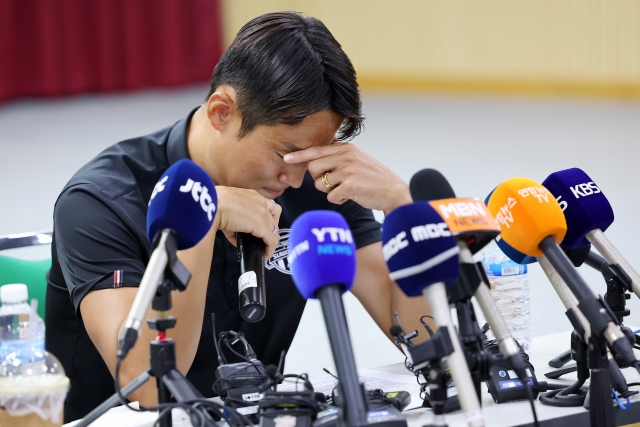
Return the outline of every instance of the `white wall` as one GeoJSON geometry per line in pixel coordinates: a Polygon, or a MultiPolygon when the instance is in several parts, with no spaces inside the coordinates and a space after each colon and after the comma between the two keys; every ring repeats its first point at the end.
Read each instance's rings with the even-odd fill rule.
{"type": "MultiPolygon", "coordinates": [[[[458,196],[483,197],[501,181],[514,176],[526,176],[541,181],[551,172],[575,166],[583,168],[606,194],[614,208],[617,220],[607,233],[634,265],[640,266],[635,236],[640,235],[640,226],[635,216],[640,209],[637,186],[640,181],[640,103],[572,100],[390,95],[369,93],[364,96],[364,112],[367,117],[365,132],[354,141],[406,180],[415,172],[426,167],[436,168],[447,176],[458,196]]],[[[0,106],[0,235],[52,227],[52,208],[59,191],[77,169],[104,148],[124,138],[148,133],[173,123],[202,101],[207,89],[204,85],[187,89],[102,96],[87,96],[51,101],[21,101],[0,106]]],[[[322,375],[322,368],[334,369],[319,304],[310,302],[288,357],[287,371],[322,375]]],[[[402,361],[403,357],[376,327],[352,295],[344,298],[358,365],[363,368],[402,361]]],[[[532,335],[536,336],[570,329],[561,304],[537,266],[533,266],[531,274],[532,335]]],[[[604,282],[593,272],[588,271],[585,276],[597,293],[604,293],[604,282]]],[[[629,324],[640,325],[640,304],[634,296],[629,305],[632,313],[629,324]]],[[[35,254],[22,251],[16,254],[26,257],[47,256],[44,248],[35,254]]]]}

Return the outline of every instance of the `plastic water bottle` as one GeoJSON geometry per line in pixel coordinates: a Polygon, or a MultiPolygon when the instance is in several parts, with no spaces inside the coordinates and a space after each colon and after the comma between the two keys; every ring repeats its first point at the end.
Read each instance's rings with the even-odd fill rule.
{"type": "Polygon", "coordinates": [[[500,249],[494,241],[484,249],[482,263],[490,283],[491,293],[500,313],[505,320],[512,336],[528,353],[531,345],[530,331],[531,327],[530,318],[530,308],[528,278],[527,265],[518,264],[508,258],[500,249]]]}
{"type": "Polygon", "coordinates": [[[0,300],[3,304],[0,308],[0,360],[5,359],[9,354],[17,352],[26,357],[35,352],[44,352],[45,326],[43,320],[38,316],[33,307],[27,304],[28,296],[27,286],[23,284],[10,284],[0,287],[0,300]]]}

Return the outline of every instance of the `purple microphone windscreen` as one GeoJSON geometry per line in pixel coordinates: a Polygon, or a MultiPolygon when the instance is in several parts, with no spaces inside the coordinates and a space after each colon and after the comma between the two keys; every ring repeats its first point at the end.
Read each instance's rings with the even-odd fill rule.
{"type": "Polygon", "coordinates": [[[411,179],[409,185],[411,195],[414,201],[427,201],[454,198],[456,197],[454,191],[444,176],[437,170],[427,168],[415,173],[411,179]]]}
{"type": "Polygon", "coordinates": [[[306,212],[298,217],[292,224],[289,236],[289,251],[288,260],[294,282],[301,295],[306,299],[316,298],[316,292],[323,287],[336,284],[344,287],[344,291],[349,290],[352,286],[356,270],[356,249],[351,231],[344,217],[335,211],[320,210],[306,212]]]}
{"type": "MultiPolygon", "coordinates": [[[[537,262],[536,258],[524,254],[518,251],[512,247],[507,243],[499,236],[494,240],[502,252],[513,261],[518,264],[531,264],[537,262]]],[[[493,189],[492,192],[486,197],[484,201],[485,205],[488,204],[492,194],[493,194],[493,189]]]]}
{"type": "Polygon", "coordinates": [[[567,224],[567,233],[561,245],[570,249],[587,245],[590,242],[585,239],[585,235],[591,231],[597,229],[604,231],[614,222],[614,215],[611,205],[599,188],[585,172],[577,168],[573,168],[553,173],[542,183],[556,198],[563,209],[567,224]]]}
{"type": "Polygon", "coordinates": [[[147,215],[147,235],[150,243],[159,231],[166,228],[174,230],[178,236],[178,249],[183,250],[195,246],[209,231],[215,218],[217,202],[217,195],[213,181],[207,173],[199,166],[190,160],[184,159],[175,163],[165,171],[156,184],[150,199],[147,215]]]}
{"type": "Polygon", "coordinates": [[[395,281],[407,296],[419,296],[424,288],[436,283],[443,282],[448,286],[455,282],[459,275],[459,249],[454,238],[442,218],[428,202],[419,201],[412,204],[402,206],[397,208],[387,215],[384,221],[382,234],[383,244],[383,256],[389,268],[391,279],[395,281]]]}

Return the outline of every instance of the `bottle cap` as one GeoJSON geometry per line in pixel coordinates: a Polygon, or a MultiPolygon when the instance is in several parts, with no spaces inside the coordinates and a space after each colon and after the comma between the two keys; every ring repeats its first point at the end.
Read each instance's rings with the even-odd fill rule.
{"type": "Polygon", "coordinates": [[[9,303],[26,302],[28,298],[28,290],[27,285],[23,284],[8,284],[0,287],[0,299],[4,305],[4,303],[9,303]]]}

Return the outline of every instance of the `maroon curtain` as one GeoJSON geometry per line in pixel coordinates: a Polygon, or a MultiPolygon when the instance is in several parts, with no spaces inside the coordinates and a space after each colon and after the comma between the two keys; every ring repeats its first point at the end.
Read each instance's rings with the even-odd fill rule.
{"type": "Polygon", "coordinates": [[[135,89],[152,86],[174,86],[194,82],[207,82],[223,50],[220,4],[218,0],[0,0],[0,102],[12,98],[30,96],[57,96],[89,92],[104,92],[135,89]]]}

